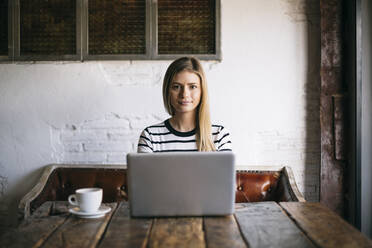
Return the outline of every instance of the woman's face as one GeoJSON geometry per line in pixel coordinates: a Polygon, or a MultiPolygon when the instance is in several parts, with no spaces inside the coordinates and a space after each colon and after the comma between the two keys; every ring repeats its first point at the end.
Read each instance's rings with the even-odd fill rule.
{"type": "Polygon", "coordinates": [[[173,80],[170,85],[169,91],[171,104],[175,112],[176,113],[180,113],[195,112],[200,102],[201,96],[201,86],[200,79],[198,75],[192,72],[186,71],[181,71],[174,76],[173,80]]]}

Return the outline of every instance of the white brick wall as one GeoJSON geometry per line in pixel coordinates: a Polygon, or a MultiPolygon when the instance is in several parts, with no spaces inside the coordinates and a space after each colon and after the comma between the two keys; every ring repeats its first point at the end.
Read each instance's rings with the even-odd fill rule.
{"type": "Polygon", "coordinates": [[[255,146],[257,150],[256,155],[260,165],[283,165],[290,166],[294,172],[297,184],[300,190],[308,201],[317,201],[319,192],[319,175],[320,153],[320,140],[319,131],[308,134],[306,128],[299,128],[296,130],[263,130],[256,133],[255,137],[251,138],[256,141],[255,146]]]}
{"type": "Polygon", "coordinates": [[[99,66],[100,72],[105,76],[105,82],[110,85],[119,86],[129,86],[133,85],[140,86],[150,86],[159,85],[162,83],[163,77],[167,67],[167,64],[159,61],[145,61],[140,64],[129,62],[116,62],[100,63],[99,66]],[[120,67],[116,66],[120,63],[120,67]]]}
{"type": "Polygon", "coordinates": [[[85,121],[79,124],[68,124],[63,128],[60,129],[51,127],[52,144],[55,158],[57,163],[88,163],[111,164],[126,164],[126,154],[132,152],[136,152],[138,140],[140,133],[146,126],[159,122],[163,118],[151,115],[147,116],[120,116],[112,113],[106,115],[101,119],[85,121]]]}

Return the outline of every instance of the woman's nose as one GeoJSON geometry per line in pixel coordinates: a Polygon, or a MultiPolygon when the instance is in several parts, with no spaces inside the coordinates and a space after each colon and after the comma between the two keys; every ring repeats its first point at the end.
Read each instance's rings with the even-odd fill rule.
{"type": "Polygon", "coordinates": [[[189,94],[189,90],[188,92],[187,88],[183,88],[181,91],[181,96],[183,97],[187,97],[189,94]]]}

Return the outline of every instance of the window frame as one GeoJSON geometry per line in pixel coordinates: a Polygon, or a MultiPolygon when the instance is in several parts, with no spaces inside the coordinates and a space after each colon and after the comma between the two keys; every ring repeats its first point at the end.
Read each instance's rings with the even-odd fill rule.
{"type": "Polygon", "coordinates": [[[13,40],[14,42],[13,21],[14,15],[13,11],[14,11],[13,5],[13,1],[12,0],[8,0],[8,56],[4,55],[0,55],[0,61],[6,61],[4,62],[11,61],[14,56],[14,51],[13,46],[14,48],[13,40]]]}
{"type": "Polygon", "coordinates": [[[0,56],[0,61],[4,62],[31,61],[85,61],[126,60],[172,60],[184,56],[195,56],[202,60],[222,60],[221,47],[221,0],[215,0],[216,7],[215,8],[215,54],[158,54],[158,0],[146,0],[146,29],[145,33],[146,45],[146,54],[135,54],[89,55],[89,27],[88,14],[89,0],[76,0],[76,54],[68,55],[20,55],[20,0],[8,0],[8,56],[0,56]]]}

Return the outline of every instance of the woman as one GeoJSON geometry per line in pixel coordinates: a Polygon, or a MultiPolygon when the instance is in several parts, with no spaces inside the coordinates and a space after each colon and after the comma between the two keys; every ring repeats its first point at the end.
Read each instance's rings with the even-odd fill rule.
{"type": "Polygon", "coordinates": [[[196,58],[190,57],[183,57],[174,61],[168,68],[165,75],[163,83],[163,99],[165,107],[171,118],[161,123],[147,127],[143,131],[140,137],[138,145],[138,152],[167,152],[190,151],[231,151],[231,146],[230,135],[222,125],[211,125],[210,120],[207,85],[204,72],[200,63],[196,58]]]}

